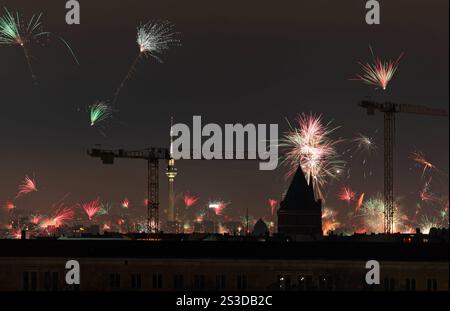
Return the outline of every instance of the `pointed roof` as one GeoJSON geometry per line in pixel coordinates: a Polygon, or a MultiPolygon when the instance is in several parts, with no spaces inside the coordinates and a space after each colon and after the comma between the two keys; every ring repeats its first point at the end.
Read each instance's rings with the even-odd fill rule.
{"type": "Polygon", "coordinates": [[[307,209],[311,209],[317,205],[314,194],[313,181],[311,176],[309,186],[306,177],[300,165],[297,170],[292,179],[291,183],[285,196],[283,200],[280,205],[280,209],[290,210],[307,209]]]}

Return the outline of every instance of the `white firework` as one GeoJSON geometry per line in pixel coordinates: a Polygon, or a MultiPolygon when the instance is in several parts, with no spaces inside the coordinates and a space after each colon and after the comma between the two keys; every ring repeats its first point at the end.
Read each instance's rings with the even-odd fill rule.
{"type": "Polygon", "coordinates": [[[153,57],[159,61],[162,62],[159,56],[163,51],[168,50],[172,45],[177,45],[181,42],[176,38],[177,32],[174,32],[174,25],[167,21],[151,21],[147,23],[138,27],[137,32],[137,43],[140,48],[140,53],[148,56],[148,55],[153,57]]]}

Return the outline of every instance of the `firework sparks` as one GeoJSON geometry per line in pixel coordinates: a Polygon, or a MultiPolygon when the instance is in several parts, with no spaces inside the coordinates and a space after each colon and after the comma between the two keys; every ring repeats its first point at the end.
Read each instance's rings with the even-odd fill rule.
{"type": "Polygon", "coordinates": [[[54,216],[48,219],[43,220],[40,224],[40,227],[45,229],[46,228],[51,226],[55,227],[59,227],[63,225],[66,221],[73,219],[75,213],[72,207],[65,207],[62,203],[57,205],[59,206],[59,207],[54,216]]]}
{"type": "Polygon", "coordinates": [[[212,209],[217,216],[222,215],[223,211],[230,203],[231,202],[217,201],[213,201],[208,204],[208,206],[211,210],[212,209]]]}
{"type": "Polygon", "coordinates": [[[36,192],[38,191],[35,180],[30,178],[27,176],[25,176],[25,178],[22,184],[19,185],[18,189],[18,193],[16,197],[17,198],[21,196],[32,192],[36,192]]]}
{"type": "Polygon", "coordinates": [[[31,215],[30,217],[30,221],[33,225],[37,225],[41,222],[42,218],[42,216],[38,215],[31,215]]]}
{"type": "Polygon", "coordinates": [[[112,116],[112,111],[111,107],[106,104],[105,102],[99,101],[90,107],[90,126],[94,126],[100,122],[104,121],[112,116]]]}
{"type": "Polygon", "coordinates": [[[419,193],[420,199],[423,201],[433,201],[436,199],[434,195],[430,190],[431,186],[432,177],[430,177],[425,183],[423,187],[419,193]]]}
{"type": "Polygon", "coordinates": [[[320,188],[324,186],[329,178],[335,179],[342,168],[343,163],[340,159],[335,147],[340,142],[333,140],[328,136],[338,128],[328,129],[329,124],[323,125],[321,116],[301,114],[298,118],[298,128],[292,128],[285,136],[283,140],[282,146],[288,149],[285,155],[284,162],[291,166],[287,176],[293,175],[300,164],[308,180],[313,179],[314,187],[318,196],[323,198],[320,188]]]}
{"type": "Polygon", "coordinates": [[[278,202],[277,200],[273,199],[269,199],[268,201],[270,209],[271,209],[271,215],[274,216],[275,214],[276,209],[278,202]]]}
{"type": "MultiPolygon", "coordinates": [[[[43,25],[41,20],[42,14],[33,15],[28,22],[22,19],[18,12],[12,13],[5,8],[5,12],[3,16],[0,17],[0,44],[19,46],[23,49],[26,60],[33,80],[35,81],[36,77],[31,64],[31,58],[28,49],[28,45],[34,42],[38,42],[40,38],[45,36],[49,37],[53,34],[43,30],[43,25]]],[[[69,45],[62,37],[56,36],[68,49],[77,64],[78,64],[78,61],[69,45]]]]}
{"type": "Polygon", "coordinates": [[[5,208],[10,211],[14,210],[16,208],[15,204],[11,201],[7,201],[6,203],[5,201],[4,208],[5,208]]]}
{"type": "Polygon", "coordinates": [[[194,205],[198,202],[199,199],[200,198],[189,194],[185,194],[183,197],[183,200],[186,208],[192,207],[194,205]]]}
{"type": "Polygon", "coordinates": [[[419,227],[422,233],[429,234],[430,230],[433,228],[439,228],[439,222],[436,218],[432,217],[429,217],[425,215],[421,217],[421,221],[419,223],[419,227]]]}
{"type": "Polygon", "coordinates": [[[346,186],[342,187],[338,197],[340,200],[345,201],[349,204],[350,202],[354,200],[356,193],[349,187],[344,187],[346,186]]]}
{"type": "Polygon", "coordinates": [[[101,208],[100,199],[98,198],[90,202],[82,204],[82,208],[90,220],[98,213],[101,208]]]}
{"type": "Polygon", "coordinates": [[[129,199],[127,198],[125,198],[122,202],[121,206],[126,209],[129,209],[130,203],[129,199]]]}
{"type": "Polygon", "coordinates": [[[411,158],[414,161],[418,164],[422,166],[423,168],[423,169],[422,175],[423,177],[427,170],[435,168],[435,167],[430,161],[426,159],[426,157],[424,153],[420,151],[416,151],[412,153],[411,158]]]}
{"type": "Polygon", "coordinates": [[[361,193],[361,194],[358,199],[357,201],[356,208],[358,211],[362,206],[364,201],[365,193],[361,193]]]}
{"type": "Polygon", "coordinates": [[[336,217],[336,212],[329,208],[325,207],[322,212],[322,226],[323,234],[326,235],[331,231],[335,231],[339,226],[339,222],[337,222],[336,217]]]}
{"type": "Polygon", "coordinates": [[[356,149],[362,151],[364,151],[370,153],[376,150],[378,148],[377,147],[374,141],[374,138],[358,133],[355,138],[351,140],[352,142],[356,144],[356,149]]]}
{"type": "Polygon", "coordinates": [[[174,45],[177,45],[181,42],[175,37],[178,33],[174,31],[174,25],[167,21],[151,21],[146,24],[140,25],[137,29],[137,36],[136,41],[139,48],[139,53],[133,62],[128,72],[122,81],[115,93],[113,103],[116,103],[117,99],[127,80],[129,80],[135,70],[137,64],[142,57],[152,57],[161,62],[162,62],[160,55],[174,45]]]}
{"type": "Polygon", "coordinates": [[[386,91],[388,85],[394,76],[398,68],[400,61],[403,56],[403,52],[396,60],[382,61],[379,57],[375,56],[371,47],[370,48],[373,60],[373,64],[367,63],[358,62],[362,70],[362,74],[357,74],[355,78],[351,79],[361,81],[367,84],[376,86],[386,91]]]}
{"type": "MultiPolygon", "coordinates": [[[[370,232],[379,233],[384,231],[384,201],[381,195],[380,196],[372,197],[366,200],[362,206],[358,211],[357,217],[361,217],[362,221],[363,231],[370,232]]],[[[409,220],[402,212],[396,203],[394,207],[395,208],[394,219],[394,230],[402,232],[407,232],[410,228],[404,223],[409,220]]]]}

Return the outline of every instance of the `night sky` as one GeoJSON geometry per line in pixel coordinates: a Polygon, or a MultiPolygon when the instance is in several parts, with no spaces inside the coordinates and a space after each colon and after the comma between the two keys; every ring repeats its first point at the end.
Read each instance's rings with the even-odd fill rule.
{"type": "MultiPolygon", "coordinates": [[[[103,201],[120,202],[125,196],[131,200],[131,211],[137,215],[146,215],[142,202],[146,194],[146,162],[137,160],[118,160],[114,166],[103,166],[99,159],[87,157],[86,150],[98,143],[107,148],[141,149],[150,146],[168,146],[170,115],[178,122],[191,124],[193,115],[201,115],[205,123],[279,123],[281,134],[288,129],[286,118],[293,121],[299,112],[318,112],[335,126],[340,126],[333,137],[351,139],[356,133],[377,134],[378,152],[369,160],[374,176],[364,179],[359,163],[351,164],[352,178],[334,182],[325,190],[328,194],[327,205],[345,210],[346,205],[335,198],[341,185],[351,185],[356,191],[374,195],[382,190],[382,115],[368,116],[356,103],[368,95],[379,99],[448,109],[449,2],[445,0],[413,1],[409,0],[383,1],[381,26],[368,26],[365,22],[364,0],[336,1],[279,1],[253,0],[239,1],[111,0],[81,1],[81,25],[65,25],[65,1],[0,0],[0,6],[19,11],[26,17],[42,11],[45,29],[63,37],[71,44],[81,64],[77,66],[64,46],[56,40],[30,47],[33,66],[40,84],[33,86],[23,53],[19,47],[0,46],[0,143],[0,202],[15,198],[18,185],[26,174],[36,177],[39,191],[17,200],[18,210],[51,213],[51,204],[66,196],[69,203],[89,201],[99,196],[103,201]],[[138,51],[135,41],[137,24],[152,19],[165,19],[174,22],[183,46],[174,48],[163,56],[163,65],[150,58],[142,62],[119,96],[119,110],[103,131],[90,127],[87,107],[97,100],[110,100],[138,51]],[[406,52],[398,72],[387,92],[381,92],[359,82],[347,80],[360,71],[357,61],[370,61],[369,44],[383,58],[395,58],[402,52],[406,52]]],[[[258,218],[268,213],[268,198],[280,199],[289,181],[284,178],[287,168],[279,167],[275,172],[259,171],[257,161],[192,161],[177,161],[179,173],[175,183],[176,193],[188,191],[201,197],[199,205],[205,205],[209,199],[221,199],[230,203],[228,214],[243,215],[248,206],[251,215],[258,218]]],[[[448,197],[448,149],[449,129],[448,118],[398,114],[395,169],[395,190],[404,208],[414,210],[423,181],[421,171],[408,156],[415,150],[422,150],[443,173],[434,178],[433,192],[448,197]]],[[[161,203],[163,208],[167,201],[167,183],[161,162],[161,203]]],[[[7,216],[3,208],[0,215],[7,216]]]]}

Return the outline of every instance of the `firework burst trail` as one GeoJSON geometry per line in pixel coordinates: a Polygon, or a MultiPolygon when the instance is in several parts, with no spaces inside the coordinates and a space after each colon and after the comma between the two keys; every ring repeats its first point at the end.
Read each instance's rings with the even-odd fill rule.
{"type": "Polygon", "coordinates": [[[90,107],[90,123],[91,127],[92,127],[101,122],[104,121],[112,116],[112,111],[111,107],[106,104],[106,103],[102,101],[98,101],[90,107]]]}
{"type": "Polygon", "coordinates": [[[269,199],[268,201],[271,211],[271,215],[274,216],[275,214],[276,209],[278,202],[277,200],[273,199],[269,199]]]}
{"type": "Polygon", "coordinates": [[[100,199],[98,198],[90,202],[82,204],[81,207],[84,211],[90,220],[98,213],[101,208],[100,199]]]}
{"type": "Polygon", "coordinates": [[[23,195],[26,194],[33,192],[37,192],[38,191],[35,180],[30,178],[27,176],[25,176],[25,178],[22,184],[19,185],[18,192],[16,198],[18,198],[23,195]]]}
{"type": "Polygon", "coordinates": [[[347,202],[349,205],[351,201],[353,201],[356,195],[356,193],[349,187],[344,187],[346,186],[342,187],[340,193],[338,194],[338,198],[343,201],[347,202]]]}
{"type": "Polygon", "coordinates": [[[367,63],[358,62],[363,72],[362,74],[357,74],[355,78],[349,80],[354,80],[361,81],[369,85],[373,85],[381,88],[384,90],[386,90],[389,83],[394,76],[397,70],[402,57],[403,57],[404,53],[401,53],[399,57],[395,60],[384,61],[375,55],[371,46],[369,46],[370,51],[372,55],[373,60],[373,64],[367,63]]]}
{"type": "Polygon", "coordinates": [[[163,53],[163,51],[167,50],[173,45],[179,44],[179,40],[175,38],[176,32],[173,31],[174,26],[168,21],[151,21],[143,25],[140,25],[137,29],[137,36],[136,41],[139,47],[139,53],[132,63],[129,70],[121,82],[114,95],[113,104],[117,102],[119,95],[125,84],[132,76],[139,61],[144,57],[152,57],[162,63],[162,61],[159,55],[163,53]]]}
{"type": "Polygon", "coordinates": [[[362,192],[357,201],[356,208],[356,210],[358,210],[362,207],[364,200],[365,194],[366,193],[362,192]]]}
{"type": "MultiPolygon", "coordinates": [[[[53,33],[47,31],[43,31],[43,26],[41,21],[42,13],[32,16],[28,23],[21,19],[18,12],[12,13],[5,7],[5,15],[0,17],[0,44],[20,46],[23,50],[34,84],[37,78],[34,72],[31,62],[31,57],[28,50],[28,44],[43,36],[49,36],[53,33]]],[[[68,49],[76,63],[79,64],[79,63],[73,51],[67,42],[61,37],[55,35],[68,49]]]]}
{"type": "Polygon", "coordinates": [[[192,207],[194,205],[198,202],[199,199],[200,198],[189,194],[185,194],[183,197],[183,200],[186,208],[192,207]]]}

